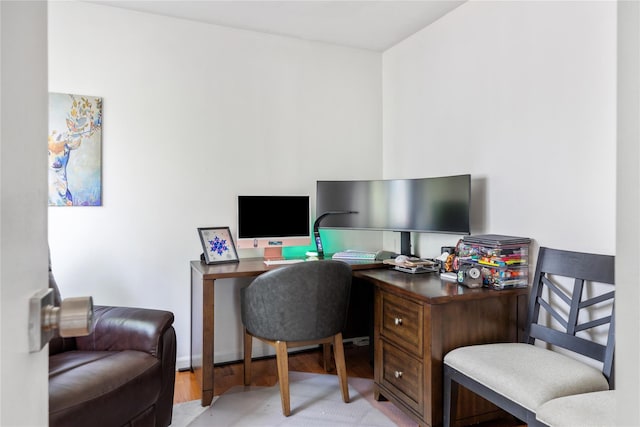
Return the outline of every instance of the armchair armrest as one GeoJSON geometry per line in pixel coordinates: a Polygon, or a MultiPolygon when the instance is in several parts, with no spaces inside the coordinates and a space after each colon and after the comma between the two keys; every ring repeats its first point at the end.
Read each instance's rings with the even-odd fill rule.
{"type": "Polygon", "coordinates": [[[110,351],[131,350],[144,351],[160,359],[162,358],[162,342],[165,332],[172,327],[174,319],[173,313],[166,311],[140,308],[126,307],[94,306],[94,330],[89,336],[76,338],[77,350],[100,351],[110,351]]]}

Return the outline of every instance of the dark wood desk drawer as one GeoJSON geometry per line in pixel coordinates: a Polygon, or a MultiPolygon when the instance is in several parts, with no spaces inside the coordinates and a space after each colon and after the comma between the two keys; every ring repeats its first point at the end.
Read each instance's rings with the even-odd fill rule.
{"type": "Polygon", "coordinates": [[[423,346],[423,305],[404,298],[382,291],[380,295],[382,299],[382,315],[381,334],[388,340],[409,351],[418,358],[422,358],[423,346]]]}
{"type": "MultiPolygon", "coordinates": [[[[374,347],[375,355],[374,368],[375,380],[374,395],[377,400],[387,398],[415,420],[420,426],[433,427],[442,425],[443,391],[443,357],[449,351],[459,346],[493,342],[517,342],[520,317],[526,314],[526,297],[528,290],[524,288],[500,291],[485,289],[470,289],[455,283],[443,281],[436,275],[413,275],[390,270],[381,270],[359,273],[358,276],[369,280],[376,286],[374,297],[374,347]]],[[[504,415],[487,401],[463,388],[460,390],[459,403],[455,425],[470,425],[499,418],[504,415]]]]}
{"type": "Polygon", "coordinates": [[[407,405],[421,416],[424,414],[424,401],[423,378],[424,365],[421,360],[412,357],[404,351],[383,340],[382,343],[382,368],[381,383],[407,405]]]}

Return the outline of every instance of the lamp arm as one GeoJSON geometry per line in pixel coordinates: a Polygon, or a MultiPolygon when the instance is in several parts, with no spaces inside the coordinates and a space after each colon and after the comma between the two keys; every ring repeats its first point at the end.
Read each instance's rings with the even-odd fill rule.
{"type": "Polygon", "coordinates": [[[321,260],[324,256],[324,253],[319,231],[319,226],[322,220],[326,217],[330,215],[345,214],[357,214],[359,211],[327,211],[322,214],[315,220],[313,228],[314,238],[316,245],[318,256],[321,260]]]}

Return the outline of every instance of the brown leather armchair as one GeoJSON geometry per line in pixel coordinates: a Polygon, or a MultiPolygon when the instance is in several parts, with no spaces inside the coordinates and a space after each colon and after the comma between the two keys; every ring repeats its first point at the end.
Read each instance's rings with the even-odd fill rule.
{"type": "MultiPolygon", "coordinates": [[[[125,307],[94,306],[94,330],[89,336],[74,338],[54,338],[49,345],[49,427],[68,426],[136,426],[165,427],[171,425],[175,376],[176,348],[176,335],[172,325],[174,320],[173,313],[167,311],[125,307]]],[[[50,267],[49,280],[57,306],[60,302],[60,294],[50,267]]]]}

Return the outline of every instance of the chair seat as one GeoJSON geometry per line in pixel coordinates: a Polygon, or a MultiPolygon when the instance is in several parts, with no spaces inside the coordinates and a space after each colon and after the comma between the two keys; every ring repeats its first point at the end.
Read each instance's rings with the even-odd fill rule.
{"type": "Polygon", "coordinates": [[[564,396],[610,389],[607,380],[601,371],[571,357],[533,345],[521,343],[503,343],[499,344],[477,345],[454,349],[445,356],[444,363],[499,394],[504,396],[530,411],[535,412],[538,407],[549,400],[564,396]]]}
{"type": "Polygon", "coordinates": [[[558,398],[545,403],[540,406],[536,413],[537,420],[549,426],[578,427],[604,427],[616,425],[616,402],[614,390],[607,390],[598,392],[586,393],[558,398]]]}
{"type": "Polygon", "coordinates": [[[49,361],[50,368],[49,379],[49,402],[50,424],[55,425],[98,426],[119,426],[127,424],[141,414],[141,410],[152,407],[157,400],[161,387],[161,363],[157,358],[145,352],[127,350],[123,351],[69,351],[50,356],[49,361]]]}

